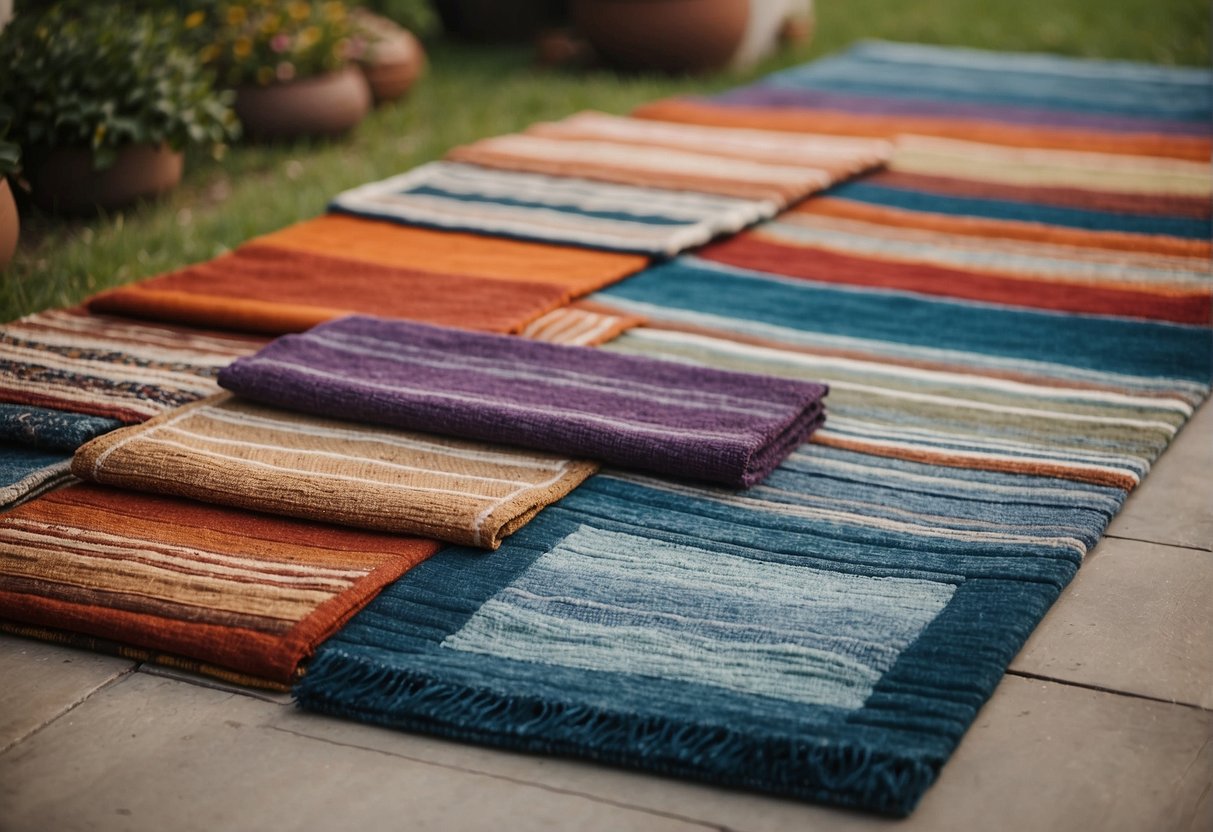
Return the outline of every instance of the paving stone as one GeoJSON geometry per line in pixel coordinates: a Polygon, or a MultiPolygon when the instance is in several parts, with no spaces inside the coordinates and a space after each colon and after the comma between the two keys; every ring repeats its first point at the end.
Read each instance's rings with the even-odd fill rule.
{"type": "Polygon", "coordinates": [[[0,634],[0,751],[9,747],[83,700],[95,691],[134,667],[134,663],[128,660],[86,652],[44,642],[0,634]]]}
{"type": "Polygon", "coordinates": [[[1140,488],[1132,495],[1106,531],[1109,535],[1151,542],[1213,550],[1213,404],[1206,403],[1182,430],[1176,440],[1162,455],[1140,488]]]}
{"type": "Polygon", "coordinates": [[[1213,709],[1213,553],[1117,539],[1106,539],[1087,557],[1086,562],[1011,665],[1011,670],[1213,709]]]}
{"type": "Polygon", "coordinates": [[[899,821],[704,786],[583,763],[508,753],[376,728],[289,710],[280,710],[275,726],[335,742],[528,781],[747,832],[794,830],[933,832],[956,830],[1060,832],[1095,829],[1105,832],[1202,832],[1213,769],[1213,714],[1203,710],[1030,679],[1007,676],[911,819],[899,821]]]}
{"type": "Polygon", "coordinates": [[[702,832],[704,825],[496,776],[488,776],[301,736],[268,723],[283,710],[275,704],[148,674],[133,673],[87,700],[68,718],[58,720],[0,756],[0,827],[7,832],[44,832],[48,830],[171,830],[181,832],[379,829],[490,830],[653,830],[657,832],[702,832]]]}

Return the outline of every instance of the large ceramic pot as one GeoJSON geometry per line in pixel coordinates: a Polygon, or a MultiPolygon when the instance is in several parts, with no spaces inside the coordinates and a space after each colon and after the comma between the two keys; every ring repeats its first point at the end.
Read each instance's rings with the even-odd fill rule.
{"type": "Polygon", "coordinates": [[[373,56],[359,64],[370,86],[375,104],[380,104],[400,98],[410,90],[425,68],[425,52],[417,38],[405,30],[401,30],[375,43],[373,56]]]}
{"type": "Polygon", "coordinates": [[[745,38],[750,16],[750,0],[572,0],[573,24],[607,61],[626,69],[678,72],[703,72],[724,67],[730,63],[745,38]]]}
{"type": "Polygon", "coordinates": [[[31,151],[29,158],[38,160],[27,168],[33,202],[43,209],[67,213],[75,213],[123,207],[139,199],[157,196],[174,188],[180,181],[183,170],[183,154],[164,145],[134,144],[119,149],[115,163],[101,171],[94,170],[92,150],[88,148],[62,147],[43,152],[31,151]]]}
{"type": "Polygon", "coordinates": [[[243,86],[238,88],[234,108],[248,135],[256,139],[290,139],[308,136],[336,136],[348,131],[363,119],[371,108],[371,92],[365,77],[357,67],[349,66],[335,72],[284,82],[276,82],[266,86],[243,86]]]}
{"type": "Polygon", "coordinates": [[[484,42],[522,41],[532,38],[545,28],[562,24],[567,16],[567,0],[434,0],[445,30],[457,36],[484,42]]]}
{"type": "Polygon", "coordinates": [[[0,175],[0,273],[5,269],[15,253],[19,234],[19,221],[17,209],[9,186],[5,178],[0,175]]]}

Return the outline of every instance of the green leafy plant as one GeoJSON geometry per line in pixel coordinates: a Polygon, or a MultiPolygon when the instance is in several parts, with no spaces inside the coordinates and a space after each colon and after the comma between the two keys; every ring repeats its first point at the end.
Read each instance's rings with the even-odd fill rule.
{"type": "Polygon", "coordinates": [[[366,0],[363,5],[373,11],[397,23],[419,38],[429,37],[437,31],[439,20],[430,0],[366,0]]]}
{"type": "Polygon", "coordinates": [[[238,135],[239,125],[230,106],[231,94],[216,92],[211,75],[203,69],[197,56],[176,42],[179,16],[172,11],[126,15],[97,4],[70,7],[60,6],[18,14],[0,34],[0,104],[11,109],[14,139],[28,158],[55,147],[90,147],[97,170],[111,165],[121,147],[136,143],[166,144],[178,150],[189,144],[209,144],[218,150],[238,135]]]}
{"type": "Polygon", "coordinates": [[[183,18],[186,37],[198,45],[202,60],[217,70],[221,82],[231,86],[254,84],[263,86],[321,74],[335,70],[361,54],[366,45],[355,32],[345,3],[335,0],[220,0],[207,4],[202,4],[183,18]]]}
{"type": "Polygon", "coordinates": [[[0,103],[0,180],[9,174],[17,172],[20,168],[20,147],[16,144],[5,139],[12,128],[13,116],[12,109],[0,103]]]}

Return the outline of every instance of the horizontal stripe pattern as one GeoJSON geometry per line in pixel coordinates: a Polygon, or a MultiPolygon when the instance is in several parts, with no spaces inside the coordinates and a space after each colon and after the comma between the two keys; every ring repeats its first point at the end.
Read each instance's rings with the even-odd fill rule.
{"type": "Polygon", "coordinates": [[[736,231],[775,214],[776,206],[767,201],[609,184],[571,177],[557,177],[509,171],[495,171],[472,165],[438,162],[421,166],[407,173],[346,191],[331,201],[330,210],[424,227],[473,232],[530,240],[559,242],[658,256],[670,256],[705,243],[721,234],[736,231]]]}
{"type": "Polygon", "coordinates": [[[728,196],[765,203],[777,210],[835,183],[885,163],[892,149],[886,141],[866,139],[844,139],[833,136],[792,135],[769,131],[652,123],[644,120],[583,111],[560,122],[536,124],[524,132],[482,140],[450,151],[449,160],[508,170],[592,179],[604,182],[728,196]]]}
{"type": "Polygon", "coordinates": [[[49,408],[116,419],[128,423],[139,422],[177,406],[218,392],[214,379],[220,368],[240,356],[254,352],[266,342],[262,339],[137,321],[73,309],[39,312],[0,327],[0,401],[49,408]]]}
{"type": "Polygon", "coordinates": [[[759,481],[822,422],[823,385],[710,370],[691,371],[679,364],[613,355],[596,350],[353,316],[273,343],[257,354],[237,361],[222,372],[221,385],[242,395],[276,406],[494,442],[504,442],[676,476],[744,487],[759,481]]]}
{"type": "Polygon", "coordinates": [[[278,682],[290,681],[301,659],[380,588],[438,549],[432,541],[349,531],[301,521],[274,518],[159,496],[137,494],[79,484],[45,496],[0,517],[0,604],[9,618],[40,626],[57,626],[143,648],[164,651],[278,682]]]}
{"type": "Polygon", "coordinates": [[[496,549],[505,537],[596,470],[597,465],[529,452],[310,417],[244,402],[222,394],[139,426],[102,437],[79,450],[72,469],[81,478],[115,486],[176,495],[234,507],[356,527],[431,537],[461,544],[496,549]]]}

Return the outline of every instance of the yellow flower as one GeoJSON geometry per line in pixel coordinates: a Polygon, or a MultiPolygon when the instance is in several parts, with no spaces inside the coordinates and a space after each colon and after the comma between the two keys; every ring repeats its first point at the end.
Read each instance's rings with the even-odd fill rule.
{"type": "Polygon", "coordinates": [[[324,4],[324,11],[328,20],[333,21],[341,21],[345,19],[346,15],[346,9],[343,2],[331,1],[324,4]]]}
{"type": "Polygon", "coordinates": [[[264,86],[270,84],[274,78],[274,71],[268,67],[264,66],[257,69],[256,77],[258,84],[264,86]]]}
{"type": "Polygon", "coordinates": [[[243,58],[248,56],[252,50],[252,41],[247,37],[240,37],[234,41],[232,49],[234,55],[238,58],[243,58]]]}
{"type": "Polygon", "coordinates": [[[94,145],[98,145],[104,138],[107,132],[107,127],[103,124],[99,124],[95,129],[93,139],[94,145]]]}
{"type": "Polygon", "coordinates": [[[313,25],[306,28],[300,33],[297,39],[296,46],[298,50],[303,50],[309,48],[319,40],[321,36],[321,32],[319,28],[313,25]]]}
{"type": "Polygon", "coordinates": [[[247,18],[247,10],[242,6],[233,6],[228,6],[226,18],[229,25],[236,26],[242,24],[247,18]]]}
{"type": "Polygon", "coordinates": [[[200,58],[203,63],[211,63],[219,57],[220,49],[218,45],[214,44],[210,44],[203,48],[200,53],[200,58]]]}
{"type": "Polygon", "coordinates": [[[288,14],[295,20],[300,21],[309,17],[311,13],[311,5],[303,0],[295,0],[288,5],[288,14]]]}
{"type": "Polygon", "coordinates": [[[191,13],[185,18],[184,23],[186,29],[190,29],[195,28],[203,23],[205,19],[205,12],[198,10],[191,13]]]}
{"type": "Polygon", "coordinates": [[[263,18],[260,28],[263,34],[267,35],[271,35],[279,30],[281,23],[281,19],[279,15],[275,14],[269,14],[263,18]]]}

